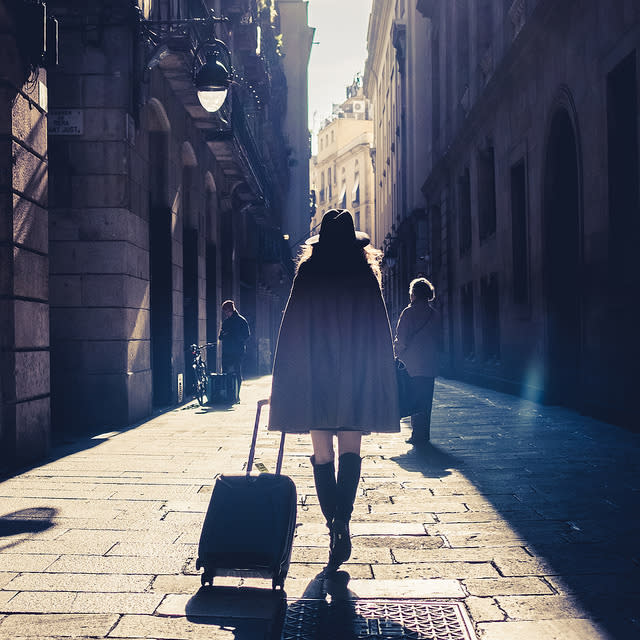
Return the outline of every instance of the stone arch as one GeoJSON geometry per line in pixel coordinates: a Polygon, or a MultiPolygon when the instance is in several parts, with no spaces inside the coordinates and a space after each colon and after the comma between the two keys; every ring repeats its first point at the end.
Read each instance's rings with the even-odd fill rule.
{"type": "MultiPolygon", "coordinates": [[[[221,294],[220,279],[221,275],[219,239],[220,235],[220,225],[218,195],[216,182],[211,172],[206,171],[203,182],[204,194],[205,235],[206,239],[205,256],[206,282],[206,326],[207,342],[217,346],[216,337],[220,319],[218,316],[221,302],[221,294]]],[[[215,346],[208,351],[207,356],[210,370],[217,369],[217,350],[215,346]]]]}
{"type": "MultiPolygon", "coordinates": [[[[183,309],[183,339],[185,358],[190,358],[190,345],[200,343],[201,330],[199,325],[200,309],[199,279],[205,275],[200,273],[200,257],[204,251],[204,230],[201,220],[203,213],[203,207],[201,185],[198,179],[198,162],[194,149],[188,141],[184,141],[180,149],[181,159],[181,196],[180,207],[182,215],[182,277],[183,309]]],[[[192,367],[185,367],[187,388],[192,388],[194,381],[192,367]]]]}
{"type": "Polygon", "coordinates": [[[182,144],[181,154],[183,166],[194,167],[198,165],[198,161],[194,150],[190,142],[186,141],[182,144]]]}
{"type": "Polygon", "coordinates": [[[576,403],[578,396],[582,338],[582,223],[582,168],[580,139],[576,109],[568,88],[562,87],[551,107],[547,123],[544,150],[542,180],[542,209],[543,277],[546,328],[546,355],[545,396],[549,402],[576,403]]]}
{"type": "Polygon", "coordinates": [[[204,188],[205,206],[205,225],[207,242],[216,243],[218,238],[219,210],[218,201],[217,186],[214,178],[211,172],[207,171],[205,174],[203,184],[204,188]]]}
{"type": "Polygon", "coordinates": [[[146,103],[144,113],[146,126],[148,131],[164,132],[167,133],[171,131],[171,124],[163,104],[156,97],[152,98],[146,103]]]}
{"type": "Polygon", "coordinates": [[[143,113],[143,125],[148,133],[149,197],[148,201],[150,284],[150,319],[152,394],[153,406],[158,407],[165,406],[175,401],[172,390],[174,376],[172,360],[173,310],[172,260],[172,218],[169,190],[169,154],[171,125],[165,109],[161,102],[156,98],[152,98],[146,103],[143,113]]]}
{"type": "Polygon", "coordinates": [[[187,141],[182,143],[181,152],[182,169],[181,192],[181,206],[183,218],[183,225],[185,229],[191,229],[200,230],[200,224],[199,217],[201,210],[197,196],[200,192],[200,186],[197,177],[197,172],[198,160],[191,144],[187,141]]]}

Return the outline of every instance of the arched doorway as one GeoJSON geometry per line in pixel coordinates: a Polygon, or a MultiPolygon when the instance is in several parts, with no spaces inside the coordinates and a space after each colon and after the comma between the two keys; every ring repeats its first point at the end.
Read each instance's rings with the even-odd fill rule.
{"type": "Polygon", "coordinates": [[[172,331],[173,313],[172,290],[172,243],[171,212],[168,190],[168,171],[170,122],[162,105],[156,98],[149,100],[146,113],[149,136],[149,240],[150,262],[150,325],[152,388],[153,407],[164,406],[172,403],[172,331]]]}
{"type": "Polygon", "coordinates": [[[581,236],[580,213],[581,206],[580,187],[581,183],[578,144],[573,120],[565,107],[559,107],[553,115],[549,129],[546,148],[543,195],[544,245],[544,259],[547,345],[546,350],[546,373],[545,396],[548,402],[575,405],[578,399],[579,385],[579,369],[581,349],[581,236]]]}
{"type": "Polygon", "coordinates": [[[196,176],[197,160],[191,144],[184,141],[182,149],[182,164],[181,207],[183,226],[182,258],[183,292],[183,348],[185,360],[185,374],[186,390],[193,389],[193,370],[191,366],[191,354],[190,345],[199,343],[199,268],[199,215],[197,181],[196,176]]]}
{"type": "Polygon", "coordinates": [[[206,289],[206,328],[207,342],[213,345],[207,352],[207,360],[209,369],[213,371],[217,370],[217,355],[218,315],[221,303],[219,282],[220,276],[219,228],[218,201],[216,183],[211,173],[207,172],[204,183],[205,197],[205,213],[206,245],[205,249],[206,289]]]}

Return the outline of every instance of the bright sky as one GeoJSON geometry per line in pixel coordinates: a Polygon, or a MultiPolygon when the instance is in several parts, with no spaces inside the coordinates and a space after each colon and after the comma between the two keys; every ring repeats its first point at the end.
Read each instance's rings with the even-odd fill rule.
{"type": "Polygon", "coordinates": [[[316,29],[312,48],[309,66],[309,127],[312,131],[315,150],[315,134],[323,120],[331,114],[332,104],[343,102],[346,98],[346,87],[350,85],[358,72],[363,72],[367,54],[366,41],[369,17],[373,0],[309,0],[308,14],[310,26],[316,29]]]}

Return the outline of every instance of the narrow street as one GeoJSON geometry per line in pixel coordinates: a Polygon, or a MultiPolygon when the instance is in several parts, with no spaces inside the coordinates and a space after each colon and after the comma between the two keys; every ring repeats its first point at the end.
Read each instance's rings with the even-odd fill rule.
{"type": "MultiPolygon", "coordinates": [[[[363,474],[352,525],[355,551],[343,569],[341,593],[356,599],[346,610],[361,621],[357,638],[413,638],[466,637],[414,630],[414,635],[377,635],[385,626],[378,617],[390,598],[399,612],[407,601],[420,619],[420,603],[453,603],[463,625],[468,618],[477,638],[489,640],[630,638],[639,636],[640,557],[636,546],[640,535],[640,436],[565,409],[538,405],[511,396],[448,380],[437,381],[431,447],[422,453],[407,446],[408,424],[401,434],[369,436],[364,442],[363,474]]],[[[268,396],[270,377],[245,381],[241,404],[229,410],[191,403],[121,432],[106,433],[55,448],[50,461],[6,479],[0,485],[0,638],[143,638],[156,639],[265,638],[274,606],[269,581],[220,578],[202,594],[195,564],[199,534],[214,479],[218,473],[238,473],[244,468],[256,400],[268,396]]],[[[328,541],[313,488],[307,437],[288,437],[283,471],[294,478],[298,492],[298,522],[291,567],[285,586],[289,612],[283,638],[323,637],[311,616],[332,586],[317,578],[327,558],[328,541]],[[290,618],[295,614],[299,623],[297,632],[290,618]]],[[[273,470],[278,437],[261,430],[257,462],[273,470]]],[[[334,608],[345,599],[333,595],[334,608]]]]}

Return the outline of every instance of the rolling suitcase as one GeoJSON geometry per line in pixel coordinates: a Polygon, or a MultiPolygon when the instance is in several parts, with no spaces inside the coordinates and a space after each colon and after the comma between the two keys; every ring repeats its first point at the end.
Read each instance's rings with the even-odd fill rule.
{"type": "Polygon", "coordinates": [[[209,404],[232,404],[238,401],[238,387],[236,374],[232,373],[209,373],[208,380],[207,396],[209,404]]]}
{"type": "Polygon", "coordinates": [[[265,473],[251,475],[262,408],[269,400],[259,400],[246,472],[242,475],[221,475],[216,479],[200,537],[196,567],[204,570],[201,576],[202,585],[213,584],[214,576],[239,576],[271,578],[273,590],[279,585],[282,589],[289,567],[296,519],[297,507],[296,487],[290,477],[281,474],[285,434],[281,437],[275,474],[265,473]]]}

